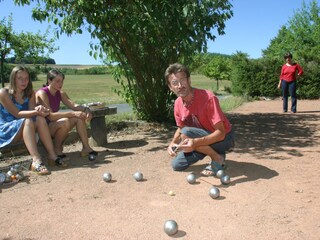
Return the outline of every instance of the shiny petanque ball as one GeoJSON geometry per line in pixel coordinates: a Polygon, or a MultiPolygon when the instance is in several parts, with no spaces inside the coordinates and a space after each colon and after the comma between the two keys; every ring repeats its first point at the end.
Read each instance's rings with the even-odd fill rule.
{"type": "Polygon", "coordinates": [[[22,172],[18,173],[15,175],[15,177],[18,181],[23,180],[24,176],[22,172]]]}
{"type": "Polygon", "coordinates": [[[218,178],[222,178],[225,174],[224,170],[218,170],[216,174],[217,179],[218,178]]]}
{"type": "Polygon", "coordinates": [[[164,230],[166,234],[170,236],[176,234],[178,231],[178,225],[176,221],[172,220],[167,220],[164,225],[164,230]]]}
{"type": "Polygon", "coordinates": [[[0,184],[4,183],[6,179],[6,174],[5,174],[1,172],[0,173],[0,184]]]}
{"type": "Polygon", "coordinates": [[[16,164],[12,167],[18,172],[22,171],[22,166],[20,164],[16,164]]]}
{"type": "Polygon", "coordinates": [[[90,161],[94,161],[96,158],[97,157],[93,154],[89,154],[88,157],[88,158],[90,161]]]}
{"type": "Polygon", "coordinates": [[[222,176],[220,180],[222,184],[227,185],[230,183],[230,176],[226,175],[223,176],[223,178],[222,176]]]}
{"type": "Polygon", "coordinates": [[[8,174],[6,174],[5,181],[3,182],[8,183],[12,182],[12,180],[11,176],[14,176],[12,175],[9,176],[8,174]]]}
{"type": "Polygon", "coordinates": [[[13,167],[11,167],[10,170],[14,176],[19,170],[17,168],[13,167]]]}
{"type": "Polygon", "coordinates": [[[10,177],[15,174],[13,172],[13,171],[10,170],[5,174],[10,177]]]}
{"type": "Polygon", "coordinates": [[[190,173],[187,177],[187,179],[188,183],[193,184],[196,182],[196,175],[194,173],[190,173]]]}
{"type": "Polygon", "coordinates": [[[112,180],[112,176],[111,173],[107,172],[103,174],[103,180],[106,182],[110,182],[112,180]]]}
{"type": "Polygon", "coordinates": [[[133,176],[136,181],[142,181],[143,179],[143,174],[142,173],[138,171],[139,172],[134,173],[134,175],[133,176]]]}
{"type": "Polygon", "coordinates": [[[220,191],[217,187],[213,186],[212,186],[209,191],[210,198],[211,197],[214,199],[218,198],[220,195],[220,191]]]}

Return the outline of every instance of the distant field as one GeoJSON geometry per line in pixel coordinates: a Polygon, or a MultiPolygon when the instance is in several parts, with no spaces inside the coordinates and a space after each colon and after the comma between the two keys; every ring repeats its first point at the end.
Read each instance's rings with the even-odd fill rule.
{"type": "MultiPolygon", "coordinates": [[[[85,103],[96,102],[103,102],[107,104],[107,105],[119,103],[125,103],[115,92],[114,94],[113,88],[119,88],[119,84],[117,84],[115,80],[113,80],[111,75],[107,74],[108,75],[66,75],[63,88],[68,94],[71,99],[76,102],[81,104],[85,103]]],[[[39,81],[33,82],[34,89],[40,89],[46,81],[46,75],[38,75],[39,81]]]]}
{"type": "Polygon", "coordinates": [[[71,65],[67,64],[47,64],[48,68],[49,67],[60,69],[66,68],[69,69],[88,69],[94,67],[100,67],[103,65],[82,65],[78,64],[80,65],[69,64],[71,65]]]}
{"type": "MultiPolygon", "coordinates": [[[[125,103],[123,99],[114,92],[115,88],[121,89],[121,86],[114,80],[110,74],[106,74],[104,75],[66,75],[63,88],[68,94],[71,99],[77,103],[81,104],[93,102],[102,102],[108,105],[114,104],[125,103]]],[[[211,80],[202,75],[191,75],[192,85],[195,87],[207,89],[215,91],[216,85],[216,81],[211,80]]],[[[42,74],[37,77],[41,80],[33,82],[33,86],[35,90],[41,88],[46,81],[46,75],[42,74]]],[[[229,86],[231,82],[227,81],[222,81],[219,83],[220,89],[223,90],[225,86],[229,86]]],[[[75,68],[75,65],[69,65],[73,68],[75,68]]],[[[82,64],[81,67],[85,67],[82,64]]]]}

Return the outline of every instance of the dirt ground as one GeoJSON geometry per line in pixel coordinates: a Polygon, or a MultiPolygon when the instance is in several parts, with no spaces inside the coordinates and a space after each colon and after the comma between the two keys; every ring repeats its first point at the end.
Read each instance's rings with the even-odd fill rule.
{"type": "Polygon", "coordinates": [[[70,167],[63,170],[54,167],[50,176],[39,176],[29,171],[28,176],[24,181],[11,185],[0,186],[0,239],[10,240],[17,239],[140,239],[203,239],[320,239],[320,188],[319,184],[320,128],[320,101],[298,101],[298,113],[281,113],[281,100],[275,100],[250,102],[227,114],[236,132],[236,146],[233,151],[227,154],[228,174],[231,178],[230,185],[222,185],[219,179],[214,177],[201,177],[200,172],[210,160],[206,158],[183,172],[172,172],[166,148],[174,131],[165,131],[159,127],[145,126],[109,134],[106,148],[100,147],[94,148],[101,153],[94,163],[79,157],[80,144],[76,143],[65,148],[70,159],[70,167]],[[163,229],[165,221],[173,218],[178,224],[179,230],[174,236],[168,236],[163,229]],[[212,199],[208,193],[212,184],[220,189],[220,198],[212,199]],[[196,184],[189,184],[185,179],[190,172],[194,172],[198,176],[196,184]],[[145,180],[136,183],[132,175],[137,171],[142,171],[145,180]],[[102,176],[106,171],[112,173],[112,181],[108,183],[103,181],[102,176]],[[174,196],[168,195],[169,191],[174,191],[174,196]]]}

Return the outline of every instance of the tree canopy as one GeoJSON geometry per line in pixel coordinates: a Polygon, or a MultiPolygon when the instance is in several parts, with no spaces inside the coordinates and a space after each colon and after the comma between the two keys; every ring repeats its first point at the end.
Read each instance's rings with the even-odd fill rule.
{"type": "Polygon", "coordinates": [[[247,95],[252,97],[259,96],[276,96],[280,94],[276,86],[279,80],[281,67],[284,63],[284,54],[290,51],[293,55],[293,60],[301,65],[304,69],[304,73],[298,81],[297,93],[300,98],[319,98],[320,80],[320,71],[319,67],[320,61],[320,8],[317,1],[315,0],[306,5],[303,1],[301,9],[296,11],[288,23],[280,28],[276,37],[272,39],[269,45],[263,52],[263,56],[261,59],[251,60],[241,54],[235,54],[232,71],[232,86],[234,94],[247,95]]]}
{"type": "Polygon", "coordinates": [[[54,45],[55,38],[48,38],[48,29],[43,35],[39,32],[35,34],[34,33],[26,32],[17,33],[13,30],[12,23],[13,20],[11,14],[8,18],[8,20],[5,18],[0,21],[0,61],[1,77],[2,87],[4,87],[4,82],[5,78],[4,71],[4,63],[10,55],[14,56],[15,62],[20,63],[27,59],[29,60],[27,61],[38,62],[47,58],[44,57],[47,56],[51,53],[58,49],[54,45]]]}
{"type": "MultiPolygon", "coordinates": [[[[80,33],[84,30],[90,32],[92,37],[100,41],[99,45],[92,45],[91,54],[96,57],[103,57],[106,63],[113,63],[119,67],[114,76],[123,88],[118,91],[133,107],[140,118],[152,121],[164,121],[168,119],[170,107],[172,103],[172,97],[163,76],[165,70],[168,65],[178,61],[188,64],[194,53],[207,51],[207,40],[214,40],[216,36],[224,34],[225,22],[232,17],[231,5],[228,0],[196,0],[177,1],[173,0],[151,0],[113,1],[97,0],[85,1],[43,0],[33,11],[33,17],[41,21],[47,20],[56,24],[59,28],[57,35],[65,33],[70,35],[75,32],[80,33]]],[[[31,0],[14,0],[20,4],[29,4],[31,0]]]]}
{"type": "Polygon", "coordinates": [[[269,58],[277,58],[282,60],[283,56],[286,52],[290,52],[300,59],[307,62],[310,61],[315,61],[320,62],[320,19],[319,15],[320,11],[317,1],[314,0],[307,6],[304,1],[302,4],[302,8],[296,11],[291,19],[289,19],[288,23],[280,28],[277,36],[273,39],[271,41],[267,49],[263,50],[263,56],[269,58]]]}

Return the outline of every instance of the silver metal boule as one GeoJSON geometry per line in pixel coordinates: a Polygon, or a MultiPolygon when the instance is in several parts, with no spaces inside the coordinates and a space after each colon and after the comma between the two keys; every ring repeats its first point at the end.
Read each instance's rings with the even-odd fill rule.
{"type": "Polygon", "coordinates": [[[22,170],[22,166],[20,164],[16,164],[12,167],[14,168],[16,172],[21,172],[22,170]]]}
{"type": "Polygon", "coordinates": [[[218,198],[220,195],[220,191],[217,187],[213,186],[212,186],[209,191],[210,198],[211,197],[214,199],[218,198]]]}
{"type": "Polygon", "coordinates": [[[23,173],[17,173],[15,176],[18,181],[19,179],[19,181],[23,179],[24,177],[23,173]]]}
{"type": "Polygon", "coordinates": [[[1,172],[0,173],[0,184],[4,183],[6,179],[6,174],[5,174],[1,172]]]}
{"type": "Polygon", "coordinates": [[[227,185],[230,183],[230,176],[226,175],[224,175],[220,180],[222,184],[227,185]]]}
{"type": "Polygon", "coordinates": [[[187,179],[188,183],[192,184],[196,182],[196,175],[194,173],[190,173],[187,177],[187,179]]]}
{"type": "Polygon", "coordinates": [[[10,177],[15,174],[10,170],[9,170],[6,175],[10,177]]]}
{"type": "Polygon", "coordinates": [[[170,236],[176,234],[178,231],[178,225],[176,221],[172,220],[167,220],[164,225],[164,230],[166,234],[170,236]]]}
{"type": "Polygon", "coordinates": [[[139,172],[134,173],[134,175],[133,176],[136,181],[142,181],[143,179],[143,174],[142,173],[138,171],[139,172]]]}
{"type": "Polygon", "coordinates": [[[94,161],[96,157],[94,154],[90,154],[89,153],[88,158],[90,161],[94,161]]]}
{"type": "Polygon", "coordinates": [[[13,181],[12,180],[11,176],[10,176],[6,174],[5,183],[9,183],[13,181]]]}
{"type": "Polygon", "coordinates": [[[14,175],[18,172],[18,168],[17,170],[16,168],[12,166],[10,169],[10,173],[11,171],[12,175],[14,175]]]}
{"type": "Polygon", "coordinates": [[[110,182],[112,180],[112,176],[111,173],[107,172],[106,171],[103,175],[103,180],[106,182],[110,182]]]}
{"type": "Polygon", "coordinates": [[[218,178],[222,178],[225,174],[224,170],[218,170],[216,174],[217,179],[218,178]]]}

